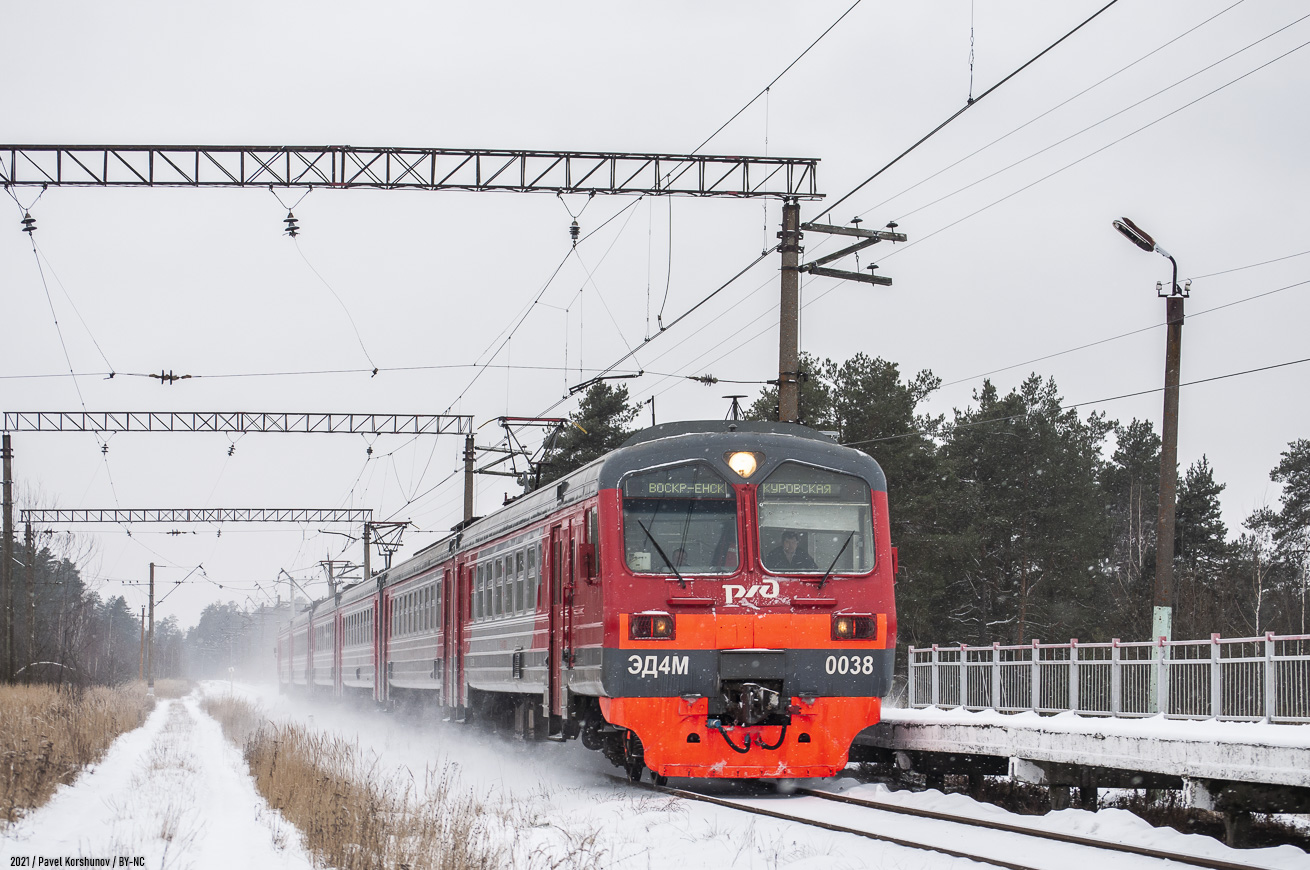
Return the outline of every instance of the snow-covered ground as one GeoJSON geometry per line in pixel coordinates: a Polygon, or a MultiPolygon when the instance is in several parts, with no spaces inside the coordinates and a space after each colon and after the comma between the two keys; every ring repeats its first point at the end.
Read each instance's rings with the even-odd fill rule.
{"type": "MultiPolygon", "coordinates": [[[[489,827],[503,845],[506,866],[535,870],[553,867],[642,868],[887,868],[891,870],[962,870],[980,866],[973,862],[633,789],[611,781],[609,762],[575,742],[523,745],[444,722],[417,720],[331,704],[307,705],[264,688],[212,683],[202,689],[212,693],[236,692],[261,703],[271,716],[349,738],[387,770],[407,766],[421,783],[426,769],[450,769],[463,788],[479,796],[493,819],[489,827]]],[[[144,856],[148,868],[309,867],[297,834],[255,794],[240,754],[191,698],[161,704],[143,728],[119,738],[101,764],[58,793],[51,803],[3,832],[0,857],[6,867],[11,856],[56,857],[144,856]]],[[[1155,828],[1126,812],[1066,810],[1037,819],[1018,817],[960,795],[895,792],[846,780],[824,786],[880,801],[1010,821],[1162,849],[1176,849],[1269,868],[1310,868],[1310,857],[1292,847],[1237,851],[1204,837],[1155,828]]],[[[812,797],[754,797],[754,801],[856,827],[866,827],[909,839],[934,835],[930,824],[884,814],[873,820],[857,808],[839,807],[812,797]]],[[[1064,847],[996,833],[1004,852],[1012,840],[1012,859],[1066,870],[1079,864],[1064,847]]],[[[980,834],[940,833],[948,847],[967,849],[980,834]]],[[[1113,856],[1114,867],[1155,867],[1161,863],[1113,856]]]]}
{"type": "Polygon", "coordinates": [[[239,751],[224,739],[217,723],[199,708],[196,695],[179,700],[161,700],[142,727],[118,737],[100,763],[82,773],[72,785],[60,788],[49,803],[9,827],[0,822],[0,867],[16,866],[13,860],[27,858],[26,866],[42,867],[40,859],[63,859],[62,867],[75,866],[68,859],[108,859],[87,866],[165,868],[223,868],[309,870],[313,865],[300,844],[300,836],[257,793],[239,751]]]}

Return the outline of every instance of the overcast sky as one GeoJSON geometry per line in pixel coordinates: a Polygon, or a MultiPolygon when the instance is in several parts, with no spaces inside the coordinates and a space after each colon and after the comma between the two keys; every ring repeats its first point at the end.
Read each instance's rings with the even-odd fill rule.
{"type": "MultiPolygon", "coordinates": [[[[566,388],[594,375],[723,283],[777,241],[777,202],[616,197],[316,190],[294,206],[302,236],[284,237],[282,219],[301,191],[53,189],[17,188],[0,225],[4,335],[0,350],[0,409],[472,413],[482,446],[498,442],[497,416],[571,412],[566,388]],[[571,253],[567,226],[577,212],[584,234],[627,210],[571,253]],[[30,206],[49,295],[19,219],[30,206]],[[143,375],[163,369],[194,377],[169,387],[143,375]],[[528,316],[495,358],[488,352],[526,310],[528,316]]],[[[812,277],[803,284],[802,349],[840,361],[860,352],[938,374],[947,384],[930,401],[935,413],[967,406],[986,372],[1004,393],[1033,371],[1054,378],[1067,403],[1086,403],[1162,386],[1165,259],[1136,249],[1110,227],[1123,214],[1150,231],[1194,281],[1183,342],[1184,383],[1307,358],[1310,278],[1310,112],[1310,9],[1288,0],[1123,0],[833,211],[833,222],[897,220],[910,243],[874,248],[889,289],[812,277]],[[1139,329],[1128,337],[1031,362],[1139,329]]],[[[504,4],[180,3],[11,4],[6,11],[6,85],[0,92],[2,144],[331,144],[688,153],[753,97],[852,5],[850,1],[815,3],[504,4]]],[[[863,2],[703,151],[819,158],[819,189],[834,202],[967,102],[981,94],[1101,7],[1105,2],[863,2]]],[[[461,517],[460,439],[122,434],[104,440],[90,435],[15,433],[15,466],[23,508],[372,507],[376,517],[412,520],[408,551],[432,541],[461,517]]],[[[141,604],[148,562],[160,563],[161,611],[191,625],[210,601],[264,602],[282,567],[320,594],[322,558],[361,559],[359,544],[313,527],[211,527],[57,528],[93,536],[97,553],[86,574],[101,593],[141,604]]],[[[758,384],[701,386],[689,374],[757,382],[777,376],[778,255],[771,256],[622,367],[648,373],[625,384],[664,421],[724,417],[729,392],[757,394],[758,384]]],[[[1230,534],[1252,510],[1279,498],[1267,475],[1290,440],[1310,435],[1310,362],[1183,388],[1178,453],[1183,468],[1207,454],[1221,483],[1230,534]]],[[[1118,420],[1160,420],[1162,396],[1158,393],[1084,406],[1118,420]]],[[[491,512],[513,486],[491,476],[479,481],[477,513],[491,512]]],[[[825,205],[805,203],[804,219],[822,216],[825,205]]],[[[833,248],[809,233],[810,254],[833,248]]]]}

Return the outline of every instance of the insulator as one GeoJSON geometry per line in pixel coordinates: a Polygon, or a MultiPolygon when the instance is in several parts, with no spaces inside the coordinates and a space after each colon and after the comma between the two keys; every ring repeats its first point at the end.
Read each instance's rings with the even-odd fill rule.
{"type": "Polygon", "coordinates": [[[298,237],[298,222],[294,215],[291,211],[288,211],[288,216],[284,219],[284,223],[287,225],[285,233],[286,234],[293,238],[298,237]]]}
{"type": "Polygon", "coordinates": [[[851,223],[855,225],[857,229],[859,225],[863,220],[861,217],[857,216],[851,219],[851,223]]]}
{"type": "Polygon", "coordinates": [[[890,230],[894,230],[898,227],[898,223],[893,220],[887,223],[886,228],[890,230]]]}
{"type": "Polygon", "coordinates": [[[373,452],[373,448],[369,445],[366,450],[366,455],[372,456],[373,452]]]}
{"type": "Polygon", "coordinates": [[[23,231],[29,234],[33,233],[37,227],[35,219],[31,217],[30,212],[25,212],[25,215],[21,222],[24,226],[23,231]]]}
{"type": "Polygon", "coordinates": [[[575,245],[578,240],[580,233],[580,228],[577,221],[573,220],[569,229],[570,236],[575,245]]]}
{"type": "Polygon", "coordinates": [[[230,457],[234,455],[235,449],[235,445],[233,444],[234,445],[230,445],[229,450],[227,454],[230,457]]]}

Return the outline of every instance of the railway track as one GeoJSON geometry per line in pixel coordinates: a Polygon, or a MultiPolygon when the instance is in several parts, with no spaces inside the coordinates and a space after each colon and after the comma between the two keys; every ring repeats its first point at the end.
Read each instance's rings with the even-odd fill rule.
{"type": "Polygon", "coordinates": [[[890,814],[892,826],[897,825],[896,816],[906,816],[947,824],[939,838],[919,839],[879,832],[875,827],[887,828],[888,817],[871,816],[869,827],[855,827],[759,804],[759,798],[727,798],[675,787],[629,782],[626,778],[614,776],[615,781],[647,790],[724,807],[766,817],[853,835],[890,844],[974,861],[1009,870],[1050,870],[1052,858],[1041,864],[1022,863],[1014,858],[1025,853],[1020,840],[994,841],[990,847],[969,851],[944,845],[948,842],[968,842],[978,838],[959,829],[972,828],[1054,842],[1074,847],[1060,866],[1079,866],[1098,857],[1079,851],[1084,848],[1101,851],[1100,861],[1116,860],[1107,851],[1212,870],[1267,870],[1267,865],[1249,864],[1127,844],[1101,841],[1082,836],[1042,830],[1025,826],[894,805],[805,788],[797,789],[793,794],[850,806],[862,807],[873,813],[890,814]]]}

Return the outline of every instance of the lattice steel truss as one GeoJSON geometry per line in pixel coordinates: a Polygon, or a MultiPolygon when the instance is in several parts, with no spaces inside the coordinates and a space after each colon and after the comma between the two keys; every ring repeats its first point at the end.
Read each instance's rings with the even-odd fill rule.
{"type": "Polygon", "coordinates": [[[10,432],[168,432],[177,431],[231,433],[378,434],[435,435],[448,434],[469,434],[473,431],[471,415],[284,413],[207,412],[47,412],[4,412],[1,429],[10,432]]]}
{"type": "Polygon", "coordinates": [[[817,159],[807,158],[430,148],[359,148],[348,146],[184,146],[0,145],[0,185],[30,186],[139,187],[306,187],[672,195],[820,199],[816,177],[817,159]]]}
{"type": "Polygon", "coordinates": [[[149,523],[172,524],[195,523],[337,523],[360,524],[371,522],[373,509],[251,508],[174,508],[170,509],[26,509],[20,511],[20,523],[66,524],[71,523],[149,523]]]}

